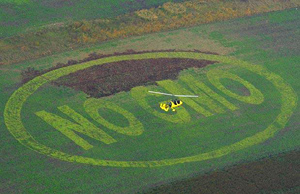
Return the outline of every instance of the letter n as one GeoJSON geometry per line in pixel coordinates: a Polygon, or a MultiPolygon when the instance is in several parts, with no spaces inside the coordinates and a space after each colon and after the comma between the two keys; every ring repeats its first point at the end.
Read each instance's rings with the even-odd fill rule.
{"type": "Polygon", "coordinates": [[[103,142],[104,143],[108,144],[116,142],[116,140],[107,134],[102,130],[98,128],[81,115],[69,107],[67,106],[62,106],[58,107],[58,109],[65,114],[72,118],[76,123],[70,121],[54,114],[53,113],[49,113],[45,111],[39,111],[35,113],[38,116],[63,134],[72,140],[72,141],[86,150],[90,149],[94,147],[85,140],[76,134],[74,131],[81,133],[88,136],[92,138],[103,142]]]}

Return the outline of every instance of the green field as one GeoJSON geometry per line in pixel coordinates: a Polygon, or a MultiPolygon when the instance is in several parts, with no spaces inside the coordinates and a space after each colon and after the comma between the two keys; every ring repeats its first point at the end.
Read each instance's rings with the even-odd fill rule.
{"type": "MultiPolygon", "coordinates": [[[[5,37],[14,35],[18,33],[22,33],[28,30],[36,30],[46,25],[60,25],[64,23],[85,19],[86,20],[104,18],[109,18],[133,11],[161,5],[169,1],[165,0],[136,1],[128,0],[91,0],[87,1],[81,0],[70,1],[58,0],[51,1],[47,0],[5,0],[0,2],[0,16],[1,20],[0,37],[5,37]]],[[[177,0],[172,2],[178,2],[177,0]]]]}
{"type": "Polygon", "coordinates": [[[105,43],[99,46],[60,54],[11,66],[0,66],[0,105],[2,113],[0,117],[1,147],[1,189],[5,192],[33,193],[45,192],[66,193],[83,192],[110,193],[131,193],[150,188],[154,185],[190,177],[196,173],[204,173],[245,161],[252,161],[267,156],[299,148],[299,123],[300,109],[297,105],[300,93],[299,66],[300,57],[299,38],[300,15],[297,8],[266,14],[172,31],[153,34],[105,43]],[[52,86],[48,81],[73,71],[118,60],[125,60],[133,58],[138,59],[145,58],[179,57],[214,60],[219,62],[202,69],[189,69],[181,72],[177,80],[166,80],[157,82],[158,86],[137,87],[128,92],[122,92],[112,96],[96,100],[81,92],[65,87],[52,86]],[[189,53],[148,53],[141,55],[112,57],[64,68],[35,79],[21,87],[20,72],[28,67],[43,69],[53,66],[58,62],[65,62],[69,59],[79,59],[91,52],[111,53],[123,51],[129,48],[138,50],[172,49],[191,50],[196,49],[218,53],[221,55],[212,55],[189,53]],[[196,94],[208,95],[212,101],[205,101],[205,97],[195,102],[190,99],[183,99],[185,104],[175,113],[166,113],[158,109],[158,103],[170,99],[163,96],[149,95],[147,90],[177,93],[189,92],[196,94]],[[106,144],[82,133],[77,133],[68,137],[62,133],[64,119],[70,122],[89,123],[101,129],[115,140],[114,144],[106,144]],[[61,117],[56,130],[48,123],[54,123],[49,112],[61,117]],[[212,90],[200,90],[196,83],[202,83],[212,90]],[[122,129],[128,126],[134,126],[127,130],[132,133],[125,133],[122,129]],[[96,104],[105,106],[97,112],[96,104]],[[200,104],[211,113],[203,111],[200,104]],[[35,87],[40,83],[44,83],[40,88],[35,87]],[[18,88],[18,93],[10,97],[18,88]],[[216,78],[221,75],[220,83],[216,78]],[[248,97],[249,88],[252,95],[248,97]],[[27,132],[21,131],[25,128],[27,132]]]}

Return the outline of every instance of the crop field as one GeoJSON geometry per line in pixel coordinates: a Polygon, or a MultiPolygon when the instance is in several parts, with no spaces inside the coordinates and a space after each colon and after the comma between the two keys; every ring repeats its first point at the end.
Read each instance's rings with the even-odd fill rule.
{"type": "MultiPolygon", "coordinates": [[[[299,99],[300,91],[300,15],[298,7],[263,14],[190,27],[115,40],[18,63],[0,66],[0,123],[1,161],[0,170],[1,176],[0,193],[273,193],[300,193],[299,173],[300,119],[299,99]],[[166,112],[158,107],[160,103],[168,102],[174,97],[148,93],[154,91],[174,94],[199,95],[197,98],[179,98],[184,103],[174,111],[166,112]]],[[[149,6],[153,6],[159,1],[149,1],[149,6]]],[[[39,1],[48,5],[50,1],[39,1]]],[[[73,6],[81,6],[80,1],[73,6]]]]}
{"type": "Polygon", "coordinates": [[[67,21],[86,20],[93,19],[106,18],[120,15],[127,12],[158,6],[168,1],[166,0],[149,0],[145,1],[143,0],[139,1],[123,0],[90,0],[88,1],[76,0],[8,0],[2,0],[0,5],[2,10],[0,14],[1,22],[1,26],[0,37],[4,37],[11,36],[29,29],[35,30],[47,25],[50,26],[57,26],[62,25],[67,21]]]}

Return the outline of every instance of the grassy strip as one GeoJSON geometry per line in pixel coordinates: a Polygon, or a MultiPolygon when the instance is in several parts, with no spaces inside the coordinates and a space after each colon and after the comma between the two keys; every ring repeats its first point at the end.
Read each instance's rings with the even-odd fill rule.
{"type": "Polygon", "coordinates": [[[255,0],[244,1],[236,0],[231,1],[211,0],[205,2],[196,0],[193,0],[182,3],[167,3],[160,7],[143,10],[109,19],[100,19],[88,21],[79,21],[64,25],[48,27],[37,31],[0,40],[0,46],[1,58],[0,64],[10,64],[22,61],[41,57],[78,48],[89,46],[109,40],[129,37],[133,36],[185,27],[194,26],[200,24],[240,17],[253,15],[260,13],[286,9],[292,7],[296,7],[300,5],[299,1],[294,1],[266,0],[261,1],[255,0]]]}

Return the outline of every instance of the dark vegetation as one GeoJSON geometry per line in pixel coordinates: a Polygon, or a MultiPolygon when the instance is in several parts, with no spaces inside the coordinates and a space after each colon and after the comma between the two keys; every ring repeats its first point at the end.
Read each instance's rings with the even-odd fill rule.
{"type": "Polygon", "coordinates": [[[222,170],[209,173],[205,175],[200,175],[190,179],[169,183],[171,184],[164,184],[143,192],[149,194],[180,194],[184,193],[189,194],[199,194],[197,193],[209,194],[213,193],[236,194],[247,193],[252,194],[262,193],[260,194],[269,193],[286,193],[293,194],[300,193],[300,150],[274,156],[257,161],[238,165],[222,170]]]}
{"type": "MultiPolygon", "coordinates": [[[[161,59],[131,60],[111,63],[93,67],[83,70],[78,71],[69,75],[60,78],[53,82],[56,85],[61,86],[61,85],[73,88],[84,92],[92,97],[101,98],[99,97],[108,96],[123,91],[128,91],[132,88],[137,86],[151,84],[155,84],[155,81],[170,79],[176,79],[181,70],[194,67],[195,68],[201,68],[214,63],[213,61],[185,59],[171,59],[163,58],[161,59]]],[[[129,50],[124,53],[115,53],[112,55],[104,55],[95,53],[91,53],[88,58],[79,61],[69,60],[66,64],[60,63],[53,67],[45,70],[40,71],[30,67],[21,73],[22,77],[22,84],[32,79],[37,76],[59,68],[77,64],[102,58],[110,56],[129,54],[147,53],[146,51],[136,52],[132,50],[129,50]]],[[[167,50],[171,52],[175,50],[167,50]]],[[[194,52],[200,52],[199,50],[194,52]]]]}

